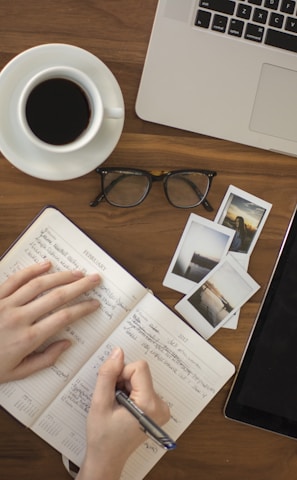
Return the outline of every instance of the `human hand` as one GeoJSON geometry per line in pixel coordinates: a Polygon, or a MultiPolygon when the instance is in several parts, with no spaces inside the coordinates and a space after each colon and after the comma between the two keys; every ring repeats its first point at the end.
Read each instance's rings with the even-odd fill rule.
{"type": "Polygon", "coordinates": [[[0,287],[0,383],[23,378],[39,370],[53,365],[61,353],[71,345],[70,341],[64,340],[53,343],[42,352],[35,352],[47,339],[59,332],[62,328],[97,309],[100,304],[97,300],[84,301],[67,307],[67,303],[72,301],[82,294],[95,287],[100,281],[100,277],[96,274],[84,276],[82,272],[76,271],[69,271],[53,273],[48,273],[51,267],[50,261],[30,266],[12,275],[0,287]]]}
{"type": "Polygon", "coordinates": [[[119,405],[115,399],[116,385],[122,386],[131,393],[129,395],[135,404],[157,423],[162,425],[168,421],[170,417],[168,405],[155,393],[148,364],[144,361],[139,361],[124,365],[124,354],[120,348],[115,348],[108,359],[100,368],[96,387],[93,396],[87,422],[87,451],[85,459],[76,480],[118,480],[124,465],[131,454],[147,438],[145,434],[140,428],[138,421],[124,407],[119,405]]]}

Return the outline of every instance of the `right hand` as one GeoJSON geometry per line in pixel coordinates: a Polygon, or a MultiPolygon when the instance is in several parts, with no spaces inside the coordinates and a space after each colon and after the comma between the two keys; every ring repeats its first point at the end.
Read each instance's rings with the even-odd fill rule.
{"type": "Polygon", "coordinates": [[[125,463],[134,450],[143,443],[147,436],[141,429],[138,422],[126,408],[118,404],[115,398],[116,385],[123,385],[136,405],[161,426],[169,420],[170,414],[168,406],[155,392],[148,364],[143,360],[124,365],[124,352],[119,348],[115,348],[108,359],[100,368],[96,387],[93,396],[87,422],[87,451],[85,459],[76,480],[118,480],[125,463]]]}

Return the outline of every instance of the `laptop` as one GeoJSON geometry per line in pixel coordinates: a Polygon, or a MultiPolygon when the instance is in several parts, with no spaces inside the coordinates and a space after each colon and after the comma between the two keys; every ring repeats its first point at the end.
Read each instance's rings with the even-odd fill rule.
{"type": "Polygon", "coordinates": [[[297,6],[294,0],[159,0],[136,102],[136,112],[139,117],[148,121],[294,156],[297,156],[297,6]]]}

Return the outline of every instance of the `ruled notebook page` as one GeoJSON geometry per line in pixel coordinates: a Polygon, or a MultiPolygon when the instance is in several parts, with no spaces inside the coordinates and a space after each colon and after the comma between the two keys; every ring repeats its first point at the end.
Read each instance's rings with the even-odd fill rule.
{"type": "MultiPolygon", "coordinates": [[[[163,427],[172,438],[176,440],[234,373],[234,366],[149,292],[147,294],[73,379],[37,422],[33,429],[40,436],[65,455],[75,464],[80,465],[83,459],[86,446],[85,425],[93,390],[96,382],[98,368],[107,357],[115,346],[119,345],[124,349],[126,363],[140,359],[146,359],[149,363],[156,391],[170,406],[171,420],[163,427]]],[[[165,452],[148,438],[145,443],[130,457],[122,475],[121,480],[138,480],[144,477],[165,452]]],[[[174,455],[173,451],[168,455],[174,455]]]]}
{"type": "Polygon", "coordinates": [[[55,366],[37,373],[24,380],[0,385],[0,404],[26,426],[31,426],[40,414],[64,387],[98,347],[110,334],[142,296],[146,293],[146,289],[132,276],[74,225],[62,214],[54,208],[47,208],[38,218],[0,262],[0,282],[4,281],[11,274],[35,262],[39,262],[46,258],[52,261],[54,271],[70,269],[78,269],[89,273],[98,271],[102,278],[102,282],[97,288],[80,298],[90,297],[99,299],[100,307],[97,311],[66,328],[57,335],[49,340],[47,344],[51,343],[55,340],[67,338],[71,340],[72,346],[60,357],[55,366]]]}

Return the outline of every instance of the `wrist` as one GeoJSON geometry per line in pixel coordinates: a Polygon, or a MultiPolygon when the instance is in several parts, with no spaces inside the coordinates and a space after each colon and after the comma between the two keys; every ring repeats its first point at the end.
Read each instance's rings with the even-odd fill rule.
{"type": "Polygon", "coordinates": [[[97,451],[97,455],[87,454],[78,474],[75,480],[119,480],[121,473],[126,462],[126,459],[114,458],[110,458],[107,456],[100,456],[97,451]]]}
{"type": "Polygon", "coordinates": [[[79,474],[77,475],[76,480],[119,480],[120,478],[121,473],[122,469],[117,469],[112,465],[100,468],[100,467],[95,469],[90,466],[86,465],[83,465],[80,470],[79,474]]]}

